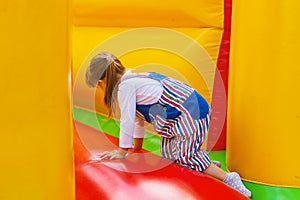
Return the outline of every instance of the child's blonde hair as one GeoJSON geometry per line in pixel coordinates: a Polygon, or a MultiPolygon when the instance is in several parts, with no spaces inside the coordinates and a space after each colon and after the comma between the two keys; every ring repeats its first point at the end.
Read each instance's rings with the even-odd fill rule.
{"type": "Polygon", "coordinates": [[[102,79],[106,78],[106,86],[105,90],[104,101],[108,109],[108,116],[110,117],[114,109],[118,86],[121,75],[125,73],[125,68],[117,58],[113,55],[107,52],[102,52],[98,54],[91,60],[91,61],[86,71],[86,82],[89,87],[96,87],[99,83],[99,81],[104,80],[102,79]]]}

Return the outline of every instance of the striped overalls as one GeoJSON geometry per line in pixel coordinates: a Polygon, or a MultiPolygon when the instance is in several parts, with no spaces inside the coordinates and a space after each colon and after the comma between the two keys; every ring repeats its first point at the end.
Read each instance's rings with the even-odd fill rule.
{"type": "Polygon", "coordinates": [[[193,88],[177,80],[152,72],[149,73],[137,74],[137,77],[148,77],[160,81],[163,86],[163,93],[158,102],[151,105],[136,105],[137,115],[141,117],[152,124],[159,135],[161,135],[161,154],[166,158],[174,161],[179,164],[198,171],[203,171],[209,166],[211,162],[205,150],[200,150],[200,149],[208,129],[211,111],[208,104],[203,97],[198,94],[193,88]]]}

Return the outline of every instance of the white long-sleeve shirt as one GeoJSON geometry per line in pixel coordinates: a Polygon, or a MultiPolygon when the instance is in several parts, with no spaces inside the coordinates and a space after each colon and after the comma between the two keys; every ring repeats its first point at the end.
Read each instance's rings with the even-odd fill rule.
{"type": "Polygon", "coordinates": [[[118,100],[120,108],[121,113],[120,122],[120,131],[119,146],[123,148],[132,148],[132,141],[133,137],[138,138],[144,138],[144,121],[136,116],[136,104],[141,105],[147,105],[152,104],[157,102],[162,94],[163,90],[163,86],[159,81],[148,78],[136,77],[128,78],[135,74],[128,69],[125,74],[122,76],[118,91],[118,100]]]}

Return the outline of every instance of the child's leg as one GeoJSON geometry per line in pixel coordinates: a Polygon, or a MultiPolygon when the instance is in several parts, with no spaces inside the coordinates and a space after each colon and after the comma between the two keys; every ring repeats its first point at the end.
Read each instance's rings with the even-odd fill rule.
{"type": "Polygon", "coordinates": [[[211,160],[211,162],[220,168],[221,168],[221,162],[215,160],[211,160]]]}
{"type": "MultiPolygon", "coordinates": [[[[190,142],[188,139],[183,141],[165,138],[162,138],[161,147],[161,151],[162,155],[166,158],[174,161],[179,164],[203,173],[213,177],[223,182],[242,193],[248,197],[250,197],[251,193],[243,184],[240,178],[237,173],[227,173],[223,170],[217,166],[215,164],[211,163],[206,151],[200,150],[193,152],[193,150],[198,148],[193,148],[187,149],[186,143],[191,144],[192,142],[197,144],[194,139],[190,142]],[[192,151],[194,154],[190,154],[192,151]]],[[[180,140],[180,137],[176,138],[180,140]]]]}
{"type": "Polygon", "coordinates": [[[211,163],[213,164],[209,165],[209,167],[204,170],[203,173],[204,173],[217,179],[221,181],[223,181],[224,180],[226,176],[226,172],[222,170],[222,169],[218,167],[215,164],[211,163]]]}

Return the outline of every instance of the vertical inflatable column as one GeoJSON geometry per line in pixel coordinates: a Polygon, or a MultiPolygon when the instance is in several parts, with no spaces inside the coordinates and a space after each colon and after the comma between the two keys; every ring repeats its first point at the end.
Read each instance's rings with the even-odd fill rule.
{"type": "Polygon", "coordinates": [[[298,63],[300,40],[300,22],[298,18],[300,7],[300,1],[285,1],[275,2],[270,0],[262,1],[256,0],[254,1],[234,1],[233,7],[232,36],[229,81],[228,138],[227,160],[229,170],[236,170],[240,172],[243,178],[272,185],[300,186],[300,161],[299,157],[300,125],[300,86],[299,82],[300,68],[298,63]]]}
{"type": "Polygon", "coordinates": [[[0,199],[10,200],[29,199],[35,200],[48,199],[64,200],[74,199],[72,136],[70,106],[70,74],[69,31],[69,1],[53,0],[40,1],[30,0],[5,0],[0,2],[0,41],[1,51],[0,94],[1,120],[0,131],[1,135],[0,146],[0,157],[1,161],[0,174],[0,199]]]}

